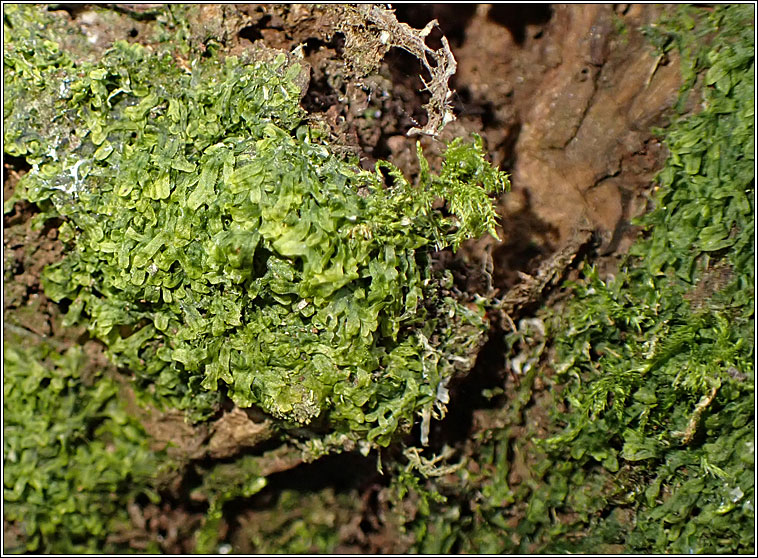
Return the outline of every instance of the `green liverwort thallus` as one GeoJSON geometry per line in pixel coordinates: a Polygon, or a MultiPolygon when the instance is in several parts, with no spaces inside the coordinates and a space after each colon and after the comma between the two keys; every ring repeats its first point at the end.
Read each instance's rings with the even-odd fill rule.
{"type": "Polygon", "coordinates": [[[221,388],[240,407],[256,406],[290,426],[318,423],[357,439],[385,446],[397,430],[407,430],[419,416],[437,416],[444,410],[446,381],[458,370],[470,366],[485,326],[481,301],[471,309],[461,303],[446,274],[431,270],[431,252],[495,230],[495,214],[488,194],[505,189],[508,178],[485,162],[481,141],[450,143],[439,174],[433,174],[419,150],[421,172],[415,188],[390,163],[380,163],[376,172],[361,171],[355,163],[338,158],[305,122],[296,80],[302,68],[282,54],[266,62],[214,57],[193,60],[188,72],[175,62],[171,53],[118,42],[95,63],[74,63],[53,43],[18,37],[6,55],[6,150],[34,164],[20,185],[22,194],[62,220],[61,237],[70,244],[64,259],[45,270],[44,285],[48,297],[69,303],[67,321],[85,323],[92,334],[106,343],[115,362],[133,372],[141,387],[153,386],[156,399],[185,410],[197,421],[217,410],[221,388]],[[432,206],[439,197],[447,201],[447,215],[432,206]],[[43,57],[47,65],[32,65],[30,59],[43,57]]]}

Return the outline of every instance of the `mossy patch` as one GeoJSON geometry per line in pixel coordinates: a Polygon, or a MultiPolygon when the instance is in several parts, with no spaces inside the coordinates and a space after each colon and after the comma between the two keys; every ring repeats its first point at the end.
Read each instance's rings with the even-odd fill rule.
{"type": "Polygon", "coordinates": [[[19,339],[6,335],[3,361],[4,383],[4,519],[18,530],[17,546],[3,548],[10,552],[39,551],[69,553],[124,551],[125,547],[109,542],[109,535],[129,521],[126,508],[138,498],[159,499],[154,487],[168,461],[150,448],[148,438],[137,421],[130,417],[118,396],[119,384],[99,371],[85,382],[80,375],[86,365],[84,353],[78,346],[61,353],[43,342],[32,346],[27,339],[19,339]]]}
{"type": "Polygon", "coordinates": [[[9,31],[12,39],[6,54],[6,151],[27,159],[34,167],[19,183],[17,194],[43,207],[47,216],[62,217],[61,238],[72,247],[64,260],[47,268],[42,281],[49,298],[70,301],[67,323],[85,323],[92,334],[106,343],[118,365],[128,368],[165,403],[186,410],[194,421],[205,419],[218,409],[220,382],[238,407],[256,406],[290,424],[308,424],[319,418],[352,437],[386,445],[398,428],[408,429],[417,415],[441,412],[445,382],[468,358],[484,328],[482,306],[469,309],[452,296],[444,276],[431,272],[430,250],[459,245],[464,239],[494,231],[494,212],[487,194],[505,188],[508,179],[486,163],[480,144],[455,141],[449,147],[439,176],[432,174],[419,151],[423,171],[415,188],[389,163],[382,163],[373,174],[335,156],[303,121],[297,77],[303,69],[282,54],[267,62],[246,62],[235,57],[194,59],[188,68],[176,63],[171,52],[117,41],[96,64],[72,62],[52,41],[19,32],[19,18],[9,31]],[[440,198],[447,201],[448,217],[433,204],[440,198]]]}

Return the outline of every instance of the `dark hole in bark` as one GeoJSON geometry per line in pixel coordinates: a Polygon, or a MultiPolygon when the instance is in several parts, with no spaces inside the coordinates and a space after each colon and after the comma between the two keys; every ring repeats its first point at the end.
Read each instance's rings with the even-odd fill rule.
{"type": "Polygon", "coordinates": [[[494,4],[490,10],[488,16],[492,20],[506,27],[512,35],[515,42],[520,45],[526,40],[526,29],[528,25],[544,25],[552,18],[552,9],[549,5],[539,4],[494,4]]]}

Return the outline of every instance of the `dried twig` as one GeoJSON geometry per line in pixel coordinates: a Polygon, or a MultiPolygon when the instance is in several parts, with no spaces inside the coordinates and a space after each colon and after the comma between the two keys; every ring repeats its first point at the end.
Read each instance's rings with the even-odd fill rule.
{"type": "Polygon", "coordinates": [[[709,393],[703,396],[696,406],[686,429],[683,434],[682,442],[685,446],[690,443],[694,437],[698,427],[701,415],[712,402],[715,397],[720,385],[716,385],[709,393]]]}
{"type": "Polygon", "coordinates": [[[501,327],[505,330],[509,328],[515,330],[511,316],[515,312],[526,305],[539,300],[545,288],[562,276],[565,269],[569,266],[583,246],[591,240],[592,232],[588,226],[583,226],[573,236],[568,243],[540,265],[537,271],[533,276],[523,273],[518,274],[523,281],[508,292],[496,306],[496,310],[501,313],[501,327]]]}
{"type": "Polygon", "coordinates": [[[444,126],[455,119],[450,101],[452,94],[447,82],[457,69],[457,64],[445,36],[441,37],[442,47],[435,51],[426,44],[426,38],[434,28],[439,26],[437,20],[432,20],[422,30],[415,29],[404,23],[398,22],[393,12],[377,4],[367,4],[356,7],[363,19],[376,27],[379,32],[379,41],[386,50],[394,46],[403,49],[417,58],[429,73],[429,81],[421,77],[425,90],[431,94],[430,100],[424,107],[428,115],[428,122],[421,128],[413,127],[408,131],[408,135],[422,135],[437,136],[444,126]]]}

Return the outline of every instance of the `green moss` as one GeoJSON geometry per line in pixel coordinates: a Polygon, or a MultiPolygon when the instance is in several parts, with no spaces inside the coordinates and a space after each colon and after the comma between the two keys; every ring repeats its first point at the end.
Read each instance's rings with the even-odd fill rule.
{"type": "Polygon", "coordinates": [[[146,434],[135,420],[130,418],[118,395],[118,384],[98,371],[86,383],[81,376],[85,357],[77,346],[61,354],[43,343],[23,350],[11,337],[5,345],[3,362],[4,414],[4,519],[18,532],[17,547],[4,547],[7,552],[53,552],[57,553],[116,552],[126,550],[107,538],[129,521],[125,508],[139,496],[157,499],[153,487],[166,461],[148,447],[146,434]]]}
{"type": "Polygon", "coordinates": [[[386,445],[397,430],[408,430],[419,414],[427,418],[444,410],[445,383],[456,370],[466,367],[485,327],[481,302],[471,311],[450,292],[447,276],[432,271],[430,252],[494,230],[494,210],[486,194],[504,189],[508,179],[485,162],[481,144],[451,143],[439,175],[433,175],[420,152],[422,171],[415,188],[388,162],[369,173],[335,156],[304,122],[297,78],[302,69],[283,54],[264,63],[212,56],[193,60],[185,70],[170,51],[117,42],[95,63],[74,63],[51,42],[30,39],[20,31],[22,15],[16,14],[6,55],[6,150],[35,165],[19,184],[19,194],[65,220],[60,236],[71,244],[66,259],[47,268],[43,280],[46,294],[56,301],[69,300],[68,324],[81,323],[107,344],[116,363],[133,371],[144,389],[151,385],[159,402],[186,410],[193,420],[202,420],[217,410],[220,384],[239,407],[257,406],[289,425],[315,422],[373,444],[386,445]],[[432,205],[439,197],[448,201],[449,217],[432,205]]]}

